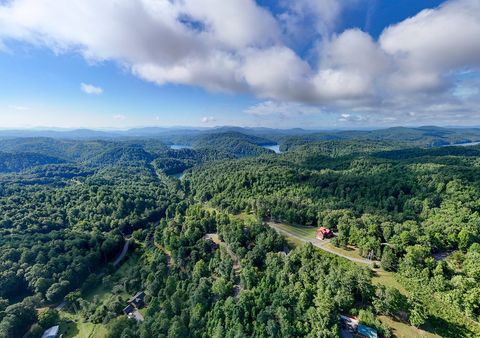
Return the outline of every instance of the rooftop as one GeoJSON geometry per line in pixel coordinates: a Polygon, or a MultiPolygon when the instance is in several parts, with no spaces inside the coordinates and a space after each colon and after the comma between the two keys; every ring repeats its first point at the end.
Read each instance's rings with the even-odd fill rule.
{"type": "Polygon", "coordinates": [[[376,330],[370,327],[366,326],[362,324],[359,324],[357,327],[357,333],[364,337],[369,338],[376,338],[378,337],[377,332],[376,330]]]}
{"type": "Polygon", "coordinates": [[[58,334],[59,328],[59,326],[57,325],[48,329],[43,333],[42,338],[56,338],[58,334]]]}

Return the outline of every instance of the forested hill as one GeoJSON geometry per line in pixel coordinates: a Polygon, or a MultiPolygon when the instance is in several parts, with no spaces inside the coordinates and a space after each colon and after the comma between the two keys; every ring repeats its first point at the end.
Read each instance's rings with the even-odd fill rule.
{"type": "Polygon", "coordinates": [[[232,154],[237,157],[241,157],[254,156],[264,154],[273,153],[273,151],[263,148],[262,145],[270,145],[275,143],[270,140],[254,136],[246,135],[235,132],[204,135],[195,140],[193,144],[194,148],[205,148],[216,149],[222,152],[232,154]]]}
{"type": "Polygon", "coordinates": [[[52,131],[26,130],[0,130],[0,139],[8,140],[20,138],[53,138],[59,140],[104,140],[109,141],[126,139],[158,140],[166,144],[186,144],[191,145],[200,140],[222,134],[232,134],[242,137],[247,141],[260,145],[268,143],[278,143],[283,145],[283,150],[317,141],[336,140],[364,140],[394,142],[404,142],[416,147],[431,147],[480,141],[480,128],[449,128],[432,126],[414,127],[397,127],[373,130],[328,130],[324,131],[306,130],[298,128],[290,129],[254,128],[227,127],[203,128],[163,128],[159,127],[139,128],[123,131],[112,131],[108,132],[91,130],[52,131]],[[255,138],[263,139],[260,143],[255,138]]]}
{"type": "Polygon", "coordinates": [[[434,147],[474,142],[480,141],[480,129],[476,128],[467,129],[463,128],[451,128],[431,127],[428,126],[424,127],[412,128],[400,127],[367,131],[350,131],[324,132],[300,135],[295,135],[284,137],[279,140],[284,151],[299,146],[319,141],[334,140],[379,141],[408,144],[411,147],[434,147]]]}
{"type": "Polygon", "coordinates": [[[381,335],[389,338],[399,325],[419,334],[417,328],[446,337],[478,337],[480,333],[480,226],[480,147],[414,147],[416,140],[332,139],[305,143],[305,138],[280,155],[262,148],[273,139],[226,131],[209,136],[194,134],[194,149],[172,149],[159,139],[68,140],[44,138],[23,138],[0,141],[0,193],[0,337],[40,337],[46,328],[60,322],[61,329],[74,328],[65,336],[70,337],[89,331],[107,338],[187,337],[338,337],[341,329],[339,315],[356,316],[362,323],[376,328],[381,335]],[[376,259],[383,269],[365,267],[282,237],[266,224],[276,221],[289,228],[314,234],[318,225],[334,230],[337,235],[328,243],[329,249],[376,259]],[[128,320],[122,312],[128,298],[140,290],[145,292],[147,308],[140,311],[145,321],[128,320]],[[127,261],[119,266],[113,264],[129,238],[127,261]],[[187,170],[182,179],[167,176],[187,170]],[[53,308],[62,303],[60,314],[53,308]]]}
{"type": "Polygon", "coordinates": [[[356,150],[354,141],[324,141],[300,147],[293,151],[267,159],[249,159],[218,163],[196,169],[184,179],[198,200],[232,213],[252,213],[261,218],[294,224],[322,226],[339,231],[333,242],[340,247],[354,246],[364,255],[372,254],[380,260],[385,270],[396,271],[410,288],[423,291],[427,300],[434,296],[446,307],[450,307],[476,321],[480,320],[480,305],[477,287],[480,277],[475,271],[480,268],[480,214],[480,146],[420,149],[416,148],[398,149],[400,145],[370,142],[366,143],[358,142],[356,150]],[[448,260],[432,258],[452,255],[448,260]]]}
{"type": "Polygon", "coordinates": [[[156,165],[156,168],[168,174],[180,172],[193,166],[208,161],[273,153],[259,145],[273,142],[257,137],[234,133],[223,133],[213,135],[200,137],[195,143],[195,149],[182,149],[176,150],[172,149],[160,140],[154,139],[88,140],[55,139],[49,138],[21,138],[0,140],[0,172],[16,172],[40,165],[58,163],[75,163],[81,165],[93,166],[97,167],[139,163],[138,165],[156,165]]]}
{"type": "Polygon", "coordinates": [[[64,160],[54,157],[40,154],[32,153],[8,153],[0,152],[0,172],[15,172],[41,165],[50,164],[56,164],[65,162],[64,160]]]}

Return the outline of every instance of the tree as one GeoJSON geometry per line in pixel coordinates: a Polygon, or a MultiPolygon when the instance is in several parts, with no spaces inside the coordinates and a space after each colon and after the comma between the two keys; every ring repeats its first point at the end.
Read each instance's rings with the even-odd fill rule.
{"type": "Polygon", "coordinates": [[[58,325],[60,318],[59,314],[57,310],[52,308],[48,308],[38,314],[38,324],[43,327],[41,328],[47,329],[55,325],[58,325]]]}
{"type": "Polygon", "coordinates": [[[60,281],[62,282],[52,284],[49,288],[46,293],[46,298],[50,301],[55,302],[60,300],[67,292],[70,285],[70,282],[66,281],[60,281]]]}
{"type": "Polygon", "coordinates": [[[5,310],[3,319],[0,323],[0,337],[20,337],[27,331],[31,324],[33,324],[36,319],[36,313],[34,309],[21,303],[17,303],[7,307],[5,310]]]}
{"type": "Polygon", "coordinates": [[[401,294],[397,289],[378,285],[375,292],[375,297],[372,304],[375,309],[376,313],[394,316],[399,315],[400,311],[404,310],[404,304],[407,302],[406,297],[401,294]]]}
{"type": "Polygon", "coordinates": [[[0,299],[0,313],[4,311],[8,306],[9,305],[9,301],[7,299],[1,298],[0,299]]]}
{"type": "Polygon", "coordinates": [[[397,257],[393,250],[388,246],[386,246],[383,251],[382,257],[381,260],[381,266],[384,270],[389,271],[395,271],[397,266],[397,257]]]}
{"type": "Polygon", "coordinates": [[[64,301],[66,302],[66,306],[71,309],[73,309],[75,313],[79,311],[78,310],[81,298],[81,294],[80,291],[76,290],[78,291],[73,291],[69,293],[64,297],[64,301]]]}
{"type": "Polygon", "coordinates": [[[30,328],[26,336],[28,338],[37,338],[41,337],[44,331],[44,330],[39,324],[35,323],[30,328]]]}
{"type": "Polygon", "coordinates": [[[136,333],[138,329],[138,325],[135,319],[128,319],[123,318],[119,319],[114,319],[108,326],[108,333],[106,338],[115,338],[120,337],[131,338],[135,338],[139,336],[136,333]]]}
{"type": "Polygon", "coordinates": [[[412,325],[418,328],[420,326],[425,323],[425,322],[428,317],[425,307],[419,300],[414,293],[409,299],[409,304],[410,308],[409,315],[409,320],[411,324],[412,325]]]}

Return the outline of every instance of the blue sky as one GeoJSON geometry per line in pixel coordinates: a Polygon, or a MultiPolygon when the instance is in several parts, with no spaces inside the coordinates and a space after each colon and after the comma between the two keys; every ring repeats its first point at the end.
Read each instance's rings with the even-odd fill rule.
{"type": "Polygon", "coordinates": [[[212,93],[196,86],[173,84],[158,85],[139,79],[113,61],[104,61],[96,63],[87,62],[81,55],[72,52],[57,54],[46,48],[30,46],[14,42],[9,44],[10,51],[0,54],[0,115],[10,111],[16,118],[20,114],[25,114],[29,120],[34,114],[40,117],[32,122],[17,124],[15,120],[10,127],[103,127],[122,128],[134,126],[153,125],[167,126],[182,125],[201,125],[203,117],[218,116],[225,116],[225,123],[237,120],[239,112],[257,102],[253,95],[243,95],[224,93],[212,93]],[[90,95],[81,91],[81,83],[92,84],[104,89],[101,95],[90,95]],[[96,122],[100,115],[102,121],[96,122]]]}
{"type": "Polygon", "coordinates": [[[125,128],[141,126],[207,126],[224,125],[319,128],[353,128],[432,124],[447,125],[479,125],[480,6],[476,0],[404,0],[400,1],[362,0],[299,0],[294,2],[281,0],[233,0],[229,2],[218,0],[192,1],[141,0],[118,4],[114,1],[73,0],[67,5],[51,0],[13,0],[0,2],[0,128],[54,127],[71,128],[125,128]]]}

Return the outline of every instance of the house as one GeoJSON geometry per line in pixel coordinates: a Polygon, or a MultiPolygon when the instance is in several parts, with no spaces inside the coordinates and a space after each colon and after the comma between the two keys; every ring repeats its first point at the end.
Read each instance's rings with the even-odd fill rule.
{"type": "Polygon", "coordinates": [[[123,310],[123,311],[127,316],[135,310],[135,308],[130,304],[128,304],[123,310]]]}
{"type": "Polygon", "coordinates": [[[136,308],[138,309],[144,306],[145,304],[144,302],[145,294],[142,290],[141,292],[137,292],[129,301],[128,299],[128,303],[132,305],[136,308]]]}
{"type": "Polygon", "coordinates": [[[340,317],[340,322],[342,331],[344,331],[349,332],[343,335],[341,336],[351,336],[351,334],[357,331],[358,324],[358,320],[354,318],[342,315],[340,317]]]}
{"type": "Polygon", "coordinates": [[[42,338],[56,338],[58,335],[59,330],[59,326],[57,325],[52,327],[51,327],[44,332],[42,336],[42,338]]]}
{"type": "Polygon", "coordinates": [[[370,327],[366,326],[362,324],[359,324],[357,327],[357,333],[356,337],[363,338],[378,338],[378,335],[376,330],[370,327]]]}
{"type": "Polygon", "coordinates": [[[123,311],[127,316],[133,313],[137,310],[145,306],[144,297],[145,299],[145,294],[142,290],[141,292],[137,292],[132,298],[128,300],[128,304],[123,310],[123,311]]]}
{"type": "Polygon", "coordinates": [[[319,229],[318,227],[316,234],[316,238],[320,240],[325,240],[323,239],[329,238],[333,236],[333,232],[329,229],[324,227],[320,227],[319,229]]]}

